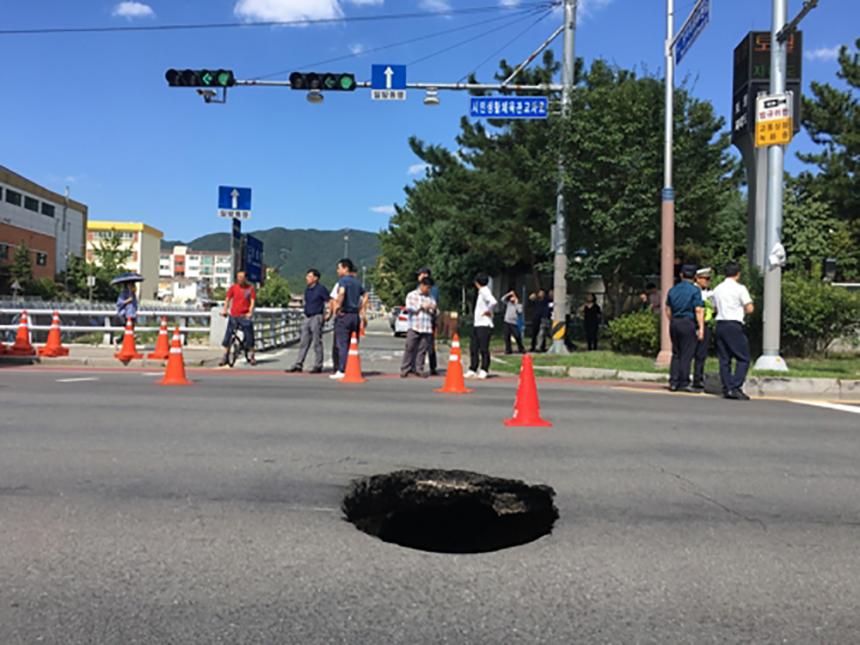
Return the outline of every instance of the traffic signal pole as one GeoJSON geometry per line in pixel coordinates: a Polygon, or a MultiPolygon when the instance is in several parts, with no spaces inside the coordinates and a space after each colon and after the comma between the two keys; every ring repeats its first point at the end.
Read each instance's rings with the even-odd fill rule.
{"type": "MultiPolygon", "coordinates": [[[[565,168],[563,152],[559,158],[555,230],[552,238],[554,242],[554,272],[553,289],[552,344],[549,351],[554,354],[568,354],[565,342],[566,332],[566,319],[568,306],[567,289],[567,235],[565,194],[565,168]]],[[[564,119],[569,115],[575,78],[575,37],[577,0],[564,0],[562,92],[562,114],[564,119]]]]}

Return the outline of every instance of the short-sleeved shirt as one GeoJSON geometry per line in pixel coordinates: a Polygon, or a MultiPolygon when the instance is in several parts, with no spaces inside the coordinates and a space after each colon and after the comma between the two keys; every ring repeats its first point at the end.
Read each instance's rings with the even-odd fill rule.
{"type": "Polygon", "coordinates": [[[474,327],[494,327],[492,314],[497,302],[488,286],[484,286],[479,289],[476,301],[474,316],[474,327]],[[484,315],[487,311],[491,315],[484,315]]]}
{"type": "Polygon", "coordinates": [[[254,287],[250,285],[243,287],[238,284],[233,284],[227,292],[226,297],[227,300],[232,299],[230,310],[230,316],[235,317],[239,317],[247,315],[251,310],[251,303],[256,300],[256,293],[254,287]]]}
{"type": "Polygon", "coordinates": [[[667,296],[667,305],[671,310],[673,318],[690,318],[695,320],[695,309],[704,307],[701,291],[697,286],[685,280],[672,287],[667,296]]]}
{"type": "Polygon", "coordinates": [[[362,297],[365,292],[364,288],[355,276],[347,275],[340,278],[338,283],[339,289],[345,291],[343,302],[340,311],[344,313],[358,313],[360,309],[362,297]]]}
{"type": "Polygon", "coordinates": [[[304,298],[304,314],[309,317],[323,314],[327,303],[330,299],[329,290],[318,281],[314,286],[306,288],[304,298]]]}
{"type": "Polygon", "coordinates": [[[747,288],[733,279],[727,279],[716,287],[711,295],[711,299],[716,309],[716,322],[727,321],[743,322],[745,313],[744,309],[752,300],[747,288]]]}
{"type": "Polygon", "coordinates": [[[433,332],[433,314],[421,308],[435,304],[435,300],[430,296],[424,295],[417,289],[407,294],[405,310],[409,317],[408,325],[409,329],[418,333],[429,334],[433,332]]]}

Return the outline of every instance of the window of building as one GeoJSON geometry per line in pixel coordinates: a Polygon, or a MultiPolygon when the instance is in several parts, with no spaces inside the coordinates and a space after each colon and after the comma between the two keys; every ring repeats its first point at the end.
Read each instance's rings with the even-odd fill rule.
{"type": "Polygon", "coordinates": [[[41,214],[51,217],[55,217],[55,206],[48,203],[42,202],[41,207],[41,214]]]}
{"type": "Polygon", "coordinates": [[[6,191],[6,202],[17,206],[21,206],[22,202],[22,194],[16,191],[8,189],[6,191]]]}
{"type": "Polygon", "coordinates": [[[36,252],[36,266],[47,266],[48,260],[48,255],[40,252],[36,252]]]}
{"type": "Polygon", "coordinates": [[[0,187],[0,199],[2,199],[3,191],[2,187],[0,187]]]}
{"type": "Polygon", "coordinates": [[[0,243],[0,260],[5,260],[9,259],[9,245],[5,243],[0,243]]]}
{"type": "Polygon", "coordinates": [[[29,196],[24,196],[24,207],[27,209],[37,213],[39,212],[39,201],[36,199],[29,196]]]}

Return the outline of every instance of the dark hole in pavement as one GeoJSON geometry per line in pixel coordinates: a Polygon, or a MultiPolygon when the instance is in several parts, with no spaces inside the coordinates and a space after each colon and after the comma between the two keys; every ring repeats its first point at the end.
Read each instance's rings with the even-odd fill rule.
{"type": "Polygon", "coordinates": [[[528,543],[550,533],[559,513],[553,503],[554,489],[543,485],[529,485],[521,481],[491,477],[473,472],[428,469],[396,472],[355,480],[341,505],[347,520],[363,531],[384,541],[420,550],[445,553],[477,553],[494,551],[528,543]]]}

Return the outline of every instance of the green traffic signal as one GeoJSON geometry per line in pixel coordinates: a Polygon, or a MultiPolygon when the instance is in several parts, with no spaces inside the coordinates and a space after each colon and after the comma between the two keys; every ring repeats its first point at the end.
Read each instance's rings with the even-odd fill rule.
{"type": "Polygon", "coordinates": [[[292,89],[304,91],[312,90],[335,91],[354,91],[357,87],[354,74],[345,73],[305,73],[295,72],[290,75],[289,79],[292,89]]]}
{"type": "Polygon", "coordinates": [[[232,70],[212,70],[168,69],[165,75],[168,85],[172,87],[231,87],[235,85],[235,77],[232,70]]]}

